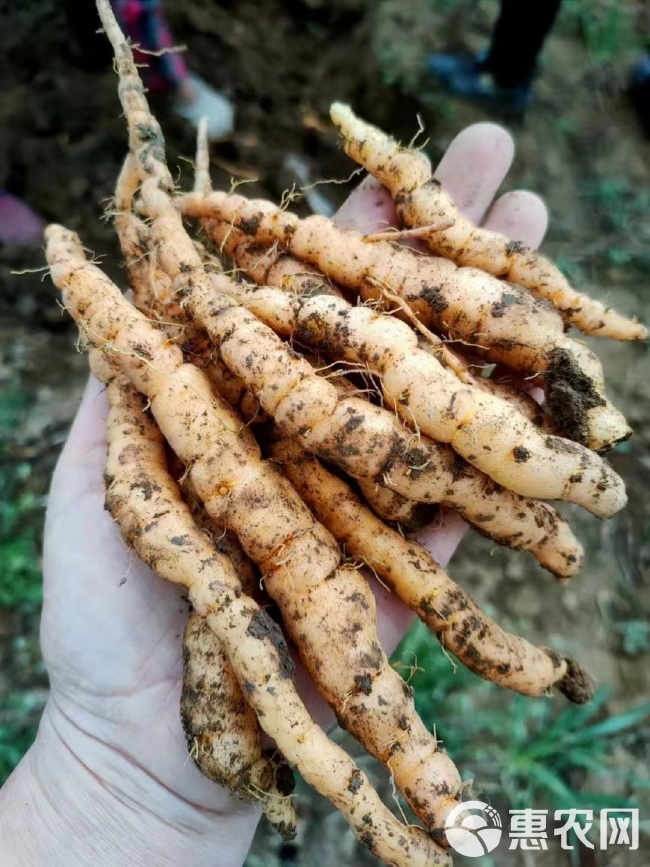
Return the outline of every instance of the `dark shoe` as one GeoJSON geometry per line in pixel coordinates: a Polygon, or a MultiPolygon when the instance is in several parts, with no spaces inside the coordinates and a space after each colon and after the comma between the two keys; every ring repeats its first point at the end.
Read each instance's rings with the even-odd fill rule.
{"type": "Polygon", "coordinates": [[[448,54],[434,54],[429,57],[427,64],[428,69],[450,93],[478,104],[490,110],[513,116],[522,116],[533,101],[533,94],[530,79],[519,85],[507,88],[499,86],[490,72],[484,69],[482,57],[448,54]]]}
{"type": "Polygon", "coordinates": [[[629,94],[639,119],[647,136],[650,137],[650,55],[645,55],[636,65],[632,71],[630,78],[629,89],[629,94]]]}

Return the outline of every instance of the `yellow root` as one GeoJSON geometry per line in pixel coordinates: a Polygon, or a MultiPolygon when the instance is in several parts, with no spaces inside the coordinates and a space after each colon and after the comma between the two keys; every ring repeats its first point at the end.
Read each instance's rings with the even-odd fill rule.
{"type": "Polygon", "coordinates": [[[317,517],[335,536],[348,554],[366,562],[423,621],[436,634],[443,645],[457,656],[470,670],[492,682],[529,696],[543,696],[554,686],[574,702],[583,703],[593,697],[593,683],[574,660],[564,659],[554,651],[536,647],[523,639],[505,632],[484,614],[472,600],[451,579],[422,546],[388,527],[363,504],[346,483],[327,471],[317,459],[305,453],[294,441],[282,440],[270,446],[270,454],[282,464],[285,473],[317,517]]]}
{"type": "MultiPolygon", "coordinates": [[[[460,786],[459,774],[415,713],[412,696],[390,665],[377,642],[374,599],[362,577],[338,568],[339,554],[336,542],[312,517],[289,483],[262,460],[252,440],[242,435],[240,420],[213,392],[206,377],[191,365],[182,363],[181,349],[168,343],[97,268],[85,261],[79,239],[61,227],[49,226],[47,253],[53,279],[62,292],[64,302],[92,345],[115,353],[114,358],[134,386],[150,400],[151,410],[171,448],[189,468],[190,477],[210,516],[236,533],[246,553],[264,572],[266,589],[280,607],[286,627],[300,649],[301,658],[327,701],[336,709],[340,721],[374,754],[384,761],[391,759],[398,785],[423,819],[434,829],[441,829],[460,786]],[[392,756],[390,746],[400,729],[399,720],[406,720],[399,757],[392,756]],[[361,625],[350,642],[349,622],[361,625]]],[[[246,344],[246,330],[238,338],[246,344]]]]}
{"type": "Polygon", "coordinates": [[[237,679],[264,730],[272,737],[283,754],[319,792],[329,798],[345,817],[356,836],[386,863],[400,867],[449,865],[448,856],[438,848],[420,828],[402,826],[383,805],[368,780],[349,757],[314,723],[296,692],[292,677],[292,664],[284,638],[276,625],[254,601],[244,595],[231,563],[196,526],[176,484],[167,471],[163,439],[139,402],[137,421],[133,423],[135,406],[123,403],[136,394],[115,383],[109,386],[112,407],[108,424],[107,505],[119,525],[125,540],[162,578],[187,586],[193,607],[206,621],[226,650],[237,679]]]}
{"type": "MultiPolygon", "coordinates": [[[[335,463],[359,481],[367,498],[384,518],[411,524],[417,522],[417,503],[444,504],[456,510],[481,533],[506,546],[530,550],[544,566],[555,574],[567,577],[579,571],[582,563],[582,549],[567,525],[550,506],[504,491],[459,458],[451,449],[422,436],[415,436],[400,425],[392,413],[370,404],[345,386],[345,380],[339,377],[333,383],[323,380],[309,384],[314,404],[333,407],[329,422],[324,421],[305,432],[291,414],[291,393],[283,402],[281,393],[273,396],[277,403],[274,414],[281,419],[285,432],[298,438],[306,448],[335,463]]],[[[236,283],[219,272],[216,266],[209,272],[218,294],[226,294],[248,307],[261,320],[282,333],[295,334],[323,351],[331,350],[332,341],[319,341],[319,329],[301,328],[301,301],[270,287],[257,289],[236,283]]],[[[267,334],[257,326],[258,337],[242,365],[225,353],[225,359],[238,374],[238,383],[245,381],[257,394],[260,387],[253,358],[268,357],[279,346],[276,341],[268,348],[267,334]]],[[[213,313],[211,303],[194,305],[190,299],[189,308],[223,350],[223,329],[227,323],[213,313]]],[[[342,298],[311,298],[311,302],[325,301],[325,312],[335,323],[341,321],[340,312],[328,310],[327,299],[344,306],[342,298]]],[[[284,353],[286,367],[298,364],[285,346],[284,353]]],[[[310,324],[312,311],[308,309],[303,320],[310,324]]],[[[303,362],[303,378],[308,369],[303,362]]]]}
{"type": "MultiPolygon", "coordinates": [[[[294,256],[320,268],[331,280],[359,291],[365,299],[383,298],[386,288],[410,304],[423,324],[435,324],[454,338],[485,348],[486,357],[528,374],[544,374],[549,406],[559,427],[593,448],[608,446],[630,435],[630,429],[621,414],[606,401],[601,364],[589,349],[565,336],[561,319],[546,301],[533,298],[523,288],[505,287],[494,278],[476,270],[461,270],[447,260],[421,256],[386,242],[366,244],[358,233],[340,231],[327,218],[313,216],[302,220],[268,203],[216,192],[204,197],[193,193],[180,198],[180,209],[189,217],[213,219],[232,225],[265,245],[276,243],[294,256]]],[[[546,497],[536,486],[550,474],[539,463],[557,464],[558,447],[555,437],[548,438],[512,407],[469,386],[459,390],[457,377],[440,366],[422,362],[422,352],[405,352],[406,336],[399,330],[400,323],[393,321],[390,345],[386,345],[388,327],[377,349],[385,368],[389,354],[397,372],[381,374],[400,394],[409,393],[399,410],[407,419],[416,419],[419,428],[439,440],[452,443],[463,456],[474,454],[476,466],[494,476],[496,467],[499,482],[526,495],[546,497]],[[502,431],[502,436],[490,453],[475,452],[476,436],[481,440],[485,429],[502,431]],[[524,447],[530,458],[514,467],[513,448],[524,447]],[[452,392],[464,393],[464,399],[446,412],[452,392]],[[444,407],[432,402],[437,394],[448,396],[444,407]],[[421,384],[417,394],[410,393],[409,382],[421,384]]],[[[571,475],[578,475],[577,456],[589,463],[594,459],[588,451],[573,452],[573,470],[566,476],[560,473],[563,488],[571,475]]]]}
{"type": "MultiPolygon", "coordinates": [[[[583,552],[566,524],[550,506],[503,489],[467,463],[452,449],[405,428],[389,410],[375,406],[358,396],[341,396],[336,385],[315,373],[311,366],[249,312],[240,307],[225,311],[218,299],[230,292],[240,303],[256,293],[222,275],[211,275],[219,294],[194,287],[187,297],[187,309],[213,340],[226,364],[253,392],[286,435],[296,437],[305,448],[334,463],[357,479],[377,480],[415,502],[442,503],[454,509],[486,535],[507,546],[529,550],[546,568],[563,577],[576,573],[580,566],[583,552]],[[243,332],[248,336],[244,347],[239,340],[243,332]]],[[[351,308],[348,318],[343,299],[318,297],[295,303],[279,290],[264,289],[264,299],[268,303],[274,290],[285,314],[288,304],[299,308],[294,333],[314,345],[307,333],[320,331],[325,344],[332,346],[336,339],[324,334],[326,320],[346,328],[345,335],[352,334],[351,322],[367,327],[378,316],[367,308],[351,308]]],[[[278,317],[268,317],[259,306],[248,305],[261,320],[278,327],[278,317]]],[[[361,345],[361,341],[353,340],[350,352],[361,345]]],[[[393,325],[391,318],[382,317],[382,324],[393,325]]],[[[554,492],[561,487],[553,480],[554,492]]]]}
{"type": "MultiPolygon", "coordinates": [[[[461,785],[457,771],[415,714],[411,691],[392,670],[376,638],[374,598],[357,572],[339,569],[339,551],[331,535],[316,522],[288,482],[261,459],[254,438],[242,431],[241,420],[215,393],[204,373],[183,361],[182,352],[122,297],[114,285],[94,266],[86,262],[77,237],[58,226],[47,230],[47,255],[54,281],[89,344],[101,350],[145,397],[165,439],[180,458],[210,517],[236,533],[245,551],[262,569],[268,590],[279,605],[287,629],[324,697],[335,709],[341,723],[386,764],[414,810],[442,840],[445,817],[456,804],[461,785]]],[[[197,252],[184,230],[165,159],[163,136],[147,105],[130,50],[106,0],[97,0],[102,22],[115,51],[120,96],[129,127],[130,151],[138,175],[143,212],[155,251],[154,268],[167,278],[166,289],[212,337],[228,367],[275,417],[279,425],[353,457],[372,444],[382,472],[395,472],[395,457],[404,458],[405,475],[421,477],[428,467],[411,447],[418,436],[411,431],[405,448],[392,441],[364,401],[362,409],[315,383],[327,383],[274,334],[223,292],[216,292],[197,252]]],[[[118,515],[124,535],[148,562],[169,574],[189,587],[192,602],[224,644],[239,682],[265,729],[274,735],[282,752],[341,809],[359,837],[388,862],[441,863],[446,856],[414,828],[394,840],[403,827],[373,801],[374,791],[357,786],[353,763],[332,752],[326,740],[294,702],[281,720],[274,682],[272,698],[260,695],[269,682],[266,663],[246,635],[277,652],[279,675],[290,673],[281,633],[272,621],[222,575],[205,585],[203,550],[192,533],[177,534],[189,512],[172,508],[169,488],[162,485],[138,494],[136,484],[113,502],[115,511],[139,496],[147,503],[129,525],[130,510],[118,515]],[[359,819],[359,789],[372,809],[359,819]],[[190,573],[189,563],[202,562],[201,576],[190,573]]],[[[264,205],[248,218],[237,197],[226,198],[228,205],[210,216],[234,223],[228,208],[240,207],[236,226],[266,244],[278,242],[297,255],[313,242],[314,222],[305,231],[282,211],[264,205]]],[[[471,408],[474,413],[449,428],[454,446],[467,449],[466,431],[477,441],[477,421],[495,399],[464,386],[458,390],[461,406],[445,406],[448,415],[471,408]]],[[[590,477],[582,494],[601,512],[624,496],[602,468],[597,496],[590,477]]],[[[525,464],[532,455],[524,445],[503,459],[525,464]]],[[[142,456],[118,447],[120,463],[142,456]]],[[[498,418],[487,410],[487,427],[481,422],[479,439],[498,418]]],[[[583,474],[594,472],[576,445],[577,452],[583,474]]],[[[225,568],[211,553],[207,561],[221,574],[225,568]]],[[[415,431],[421,426],[405,397],[415,431]]],[[[132,166],[124,190],[132,197],[132,166]]],[[[199,532],[202,542],[215,551],[208,534],[199,532]]],[[[372,273],[372,289],[382,282],[372,273]]],[[[205,204],[214,197],[193,196],[205,204]]],[[[132,464],[131,480],[139,476],[132,464]]]]}
{"type": "MultiPolygon", "coordinates": [[[[509,546],[531,550],[542,564],[558,575],[569,576],[579,569],[583,552],[564,521],[547,505],[522,499],[501,489],[465,464],[450,450],[428,440],[413,443],[413,437],[399,425],[390,413],[352,396],[341,401],[335,386],[315,374],[308,362],[297,357],[270,329],[260,323],[249,311],[237,306],[224,292],[241,291],[241,287],[225,275],[216,273],[205,274],[198,251],[183,232],[178,213],[168,205],[166,217],[159,191],[168,180],[155,180],[153,165],[143,172],[142,197],[146,204],[148,190],[161,216],[151,227],[161,226],[160,250],[164,250],[164,268],[173,277],[176,294],[185,294],[185,308],[210,336],[230,370],[252,390],[264,408],[289,432],[300,437],[304,446],[344,467],[354,478],[379,479],[412,500],[449,504],[486,534],[509,546]],[[165,241],[175,223],[177,232],[165,241]]],[[[310,298],[308,304],[336,303],[348,307],[341,298],[310,298]]],[[[366,308],[352,308],[349,315],[361,314],[363,325],[366,317],[375,315],[366,308]]],[[[395,322],[389,317],[380,317],[390,340],[395,322]]],[[[305,333],[311,330],[312,315],[307,310],[305,333]]],[[[417,340],[408,326],[402,326],[413,341],[417,340]]],[[[341,321],[338,311],[334,311],[333,324],[341,321]]],[[[288,298],[280,293],[283,306],[288,298]]],[[[127,91],[132,100],[135,90],[127,91]]],[[[425,354],[426,361],[436,361],[425,354]]]]}
{"type": "MultiPolygon", "coordinates": [[[[317,295],[331,295],[342,297],[341,292],[332,285],[322,273],[312,266],[298,260],[276,247],[266,248],[229,225],[206,219],[202,224],[205,232],[223,252],[235,260],[237,266],[260,286],[266,285],[281,288],[292,296],[309,297],[317,295]]],[[[536,425],[552,433],[556,432],[552,420],[529,395],[504,383],[472,373],[467,361],[447,347],[443,341],[420,323],[407,304],[398,297],[384,291],[384,297],[394,302],[407,311],[406,319],[427,337],[419,343],[421,349],[433,355],[445,367],[454,372],[460,381],[505,400],[536,425]]]]}
{"type": "Polygon", "coordinates": [[[420,239],[426,240],[433,252],[452,260],[459,266],[479,268],[499,278],[528,288],[532,293],[553,303],[565,320],[588,334],[626,340],[647,339],[647,328],[635,320],[621,315],[601,302],[573,289],[559,269],[540,253],[498,233],[477,227],[461,214],[449,195],[433,177],[430,161],[422,151],[403,147],[379,129],[357,117],[348,106],[335,102],[331,108],[331,118],[343,136],[343,148],[350,157],[370,172],[393,196],[400,219],[405,226],[414,228],[432,225],[431,231],[419,235],[420,239]],[[447,220],[447,227],[437,228],[442,220],[447,220]]]}
{"type": "Polygon", "coordinates": [[[404,532],[413,532],[425,522],[426,518],[421,504],[406,497],[375,481],[361,478],[358,483],[364,498],[376,514],[385,521],[392,523],[399,524],[404,532]]]}
{"type": "Polygon", "coordinates": [[[285,762],[272,755],[262,755],[258,721],[252,708],[244,697],[225,649],[205,619],[194,612],[190,616],[184,635],[183,648],[184,673],[181,703],[181,718],[192,758],[203,774],[245,800],[259,800],[269,821],[286,841],[295,838],[297,818],[291,796],[294,786],[293,774],[285,762]]]}
{"type": "MultiPolygon", "coordinates": [[[[204,618],[192,612],[183,638],[184,674],[181,715],[191,757],[203,773],[243,799],[260,801],[267,818],[285,840],[295,837],[296,815],[290,796],[294,784],[292,771],[278,755],[262,756],[258,721],[253,710],[245,699],[224,646],[204,618]]],[[[145,412],[144,400],[119,373],[118,367],[94,348],[90,353],[91,367],[98,378],[109,383],[107,390],[111,407],[108,422],[107,506],[113,515],[124,517],[124,507],[119,502],[125,491],[140,489],[146,499],[159,483],[157,477],[163,478],[173,494],[173,484],[164,473],[165,455],[164,439],[154,422],[145,412]]],[[[217,530],[205,512],[189,481],[185,479],[184,490],[190,513],[199,528],[208,535],[213,545],[232,565],[244,593],[250,597],[259,590],[252,565],[231,533],[217,530]]]]}

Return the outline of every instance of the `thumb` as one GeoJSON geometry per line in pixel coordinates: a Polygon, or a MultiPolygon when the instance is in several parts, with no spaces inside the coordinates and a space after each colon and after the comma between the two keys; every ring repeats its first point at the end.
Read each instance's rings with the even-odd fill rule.
{"type": "Polygon", "coordinates": [[[354,190],[335,215],[334,220],[339,229],[345,231],[354,230],[366,235],[382,231],[397,225],[397,220],[394,203],[388,191],[377,181],[371,176],[367,176],[354,190]]]}

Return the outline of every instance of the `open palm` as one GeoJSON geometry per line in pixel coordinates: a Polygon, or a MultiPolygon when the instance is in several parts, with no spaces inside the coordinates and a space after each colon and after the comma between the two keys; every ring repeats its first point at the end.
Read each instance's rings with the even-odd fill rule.
{"type": "MultiPolygon", "coordinates": [[[[92,379],[55,473],[48,507],[44,561],[45,591],[41,644],[53,687],[44,722],[116,797],[125,797],[194,835],[220,839],[230,854],[219,863],[242,863],[259,815],[257,808],[239,801],[203,777],[189,760],[178,712],[182,676],[181,641],[189,607],[180,589],[159,579],[124,546],[117,527],[103,508],[102,479],[106,445],[105,432],[107,402],[101,386],[92,379]]],[[[509,167],[514,147],[506,131],[488,123],[467,128],[451,145],[436,174],[466,214],[477,222],[482,219],[509,167]]],[[[500,198],[490,212],[485,224],[533,247],[541,243],[546,227],[546,210],[534,194],[515,192],[500,198]]],[[[364,230],[394,224],[394,212],[388,195],[372,180],[366,180],[341,209],[338,223],[364,230]]],[[[381,637],[387,651],[395,647],[412,615],[377,584],[381,637]]],[[[441,562],[447,562],[461,538],[465,527],[455,515],[447,514],[442,526],[425,530],[418,536],[441,562]]],[[[309,705],[320,721],[332,720],[309,692],[309,705]]],[[[192,864],[214,863],[197,857],[193,851],[192,864]]]]}

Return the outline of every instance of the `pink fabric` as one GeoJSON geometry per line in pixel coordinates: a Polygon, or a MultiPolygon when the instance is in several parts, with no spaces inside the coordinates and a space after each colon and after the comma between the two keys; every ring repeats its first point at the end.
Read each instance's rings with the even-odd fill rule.
{"type": "Polygon", "coordinates": [[[150,52],[156,52],[174,45],[171,33],[162,12],[160,0],[114,0],[113,4],[116,16],[124,32],[135,46],[134,54],[136,63],[143,64],[140,70],[147,88],[154,92],[173,92],[187,75],[187,69],[181,54],[172,52],[158,57],[137,50],[138,46],[150,52]]]}
{"type": "Polygon", "coordinates": [[[0,190],[0,243],[27,246],[38,246],[42,244],[45,225],[45,221],[24,202],[4,190],[0,190]]]}

